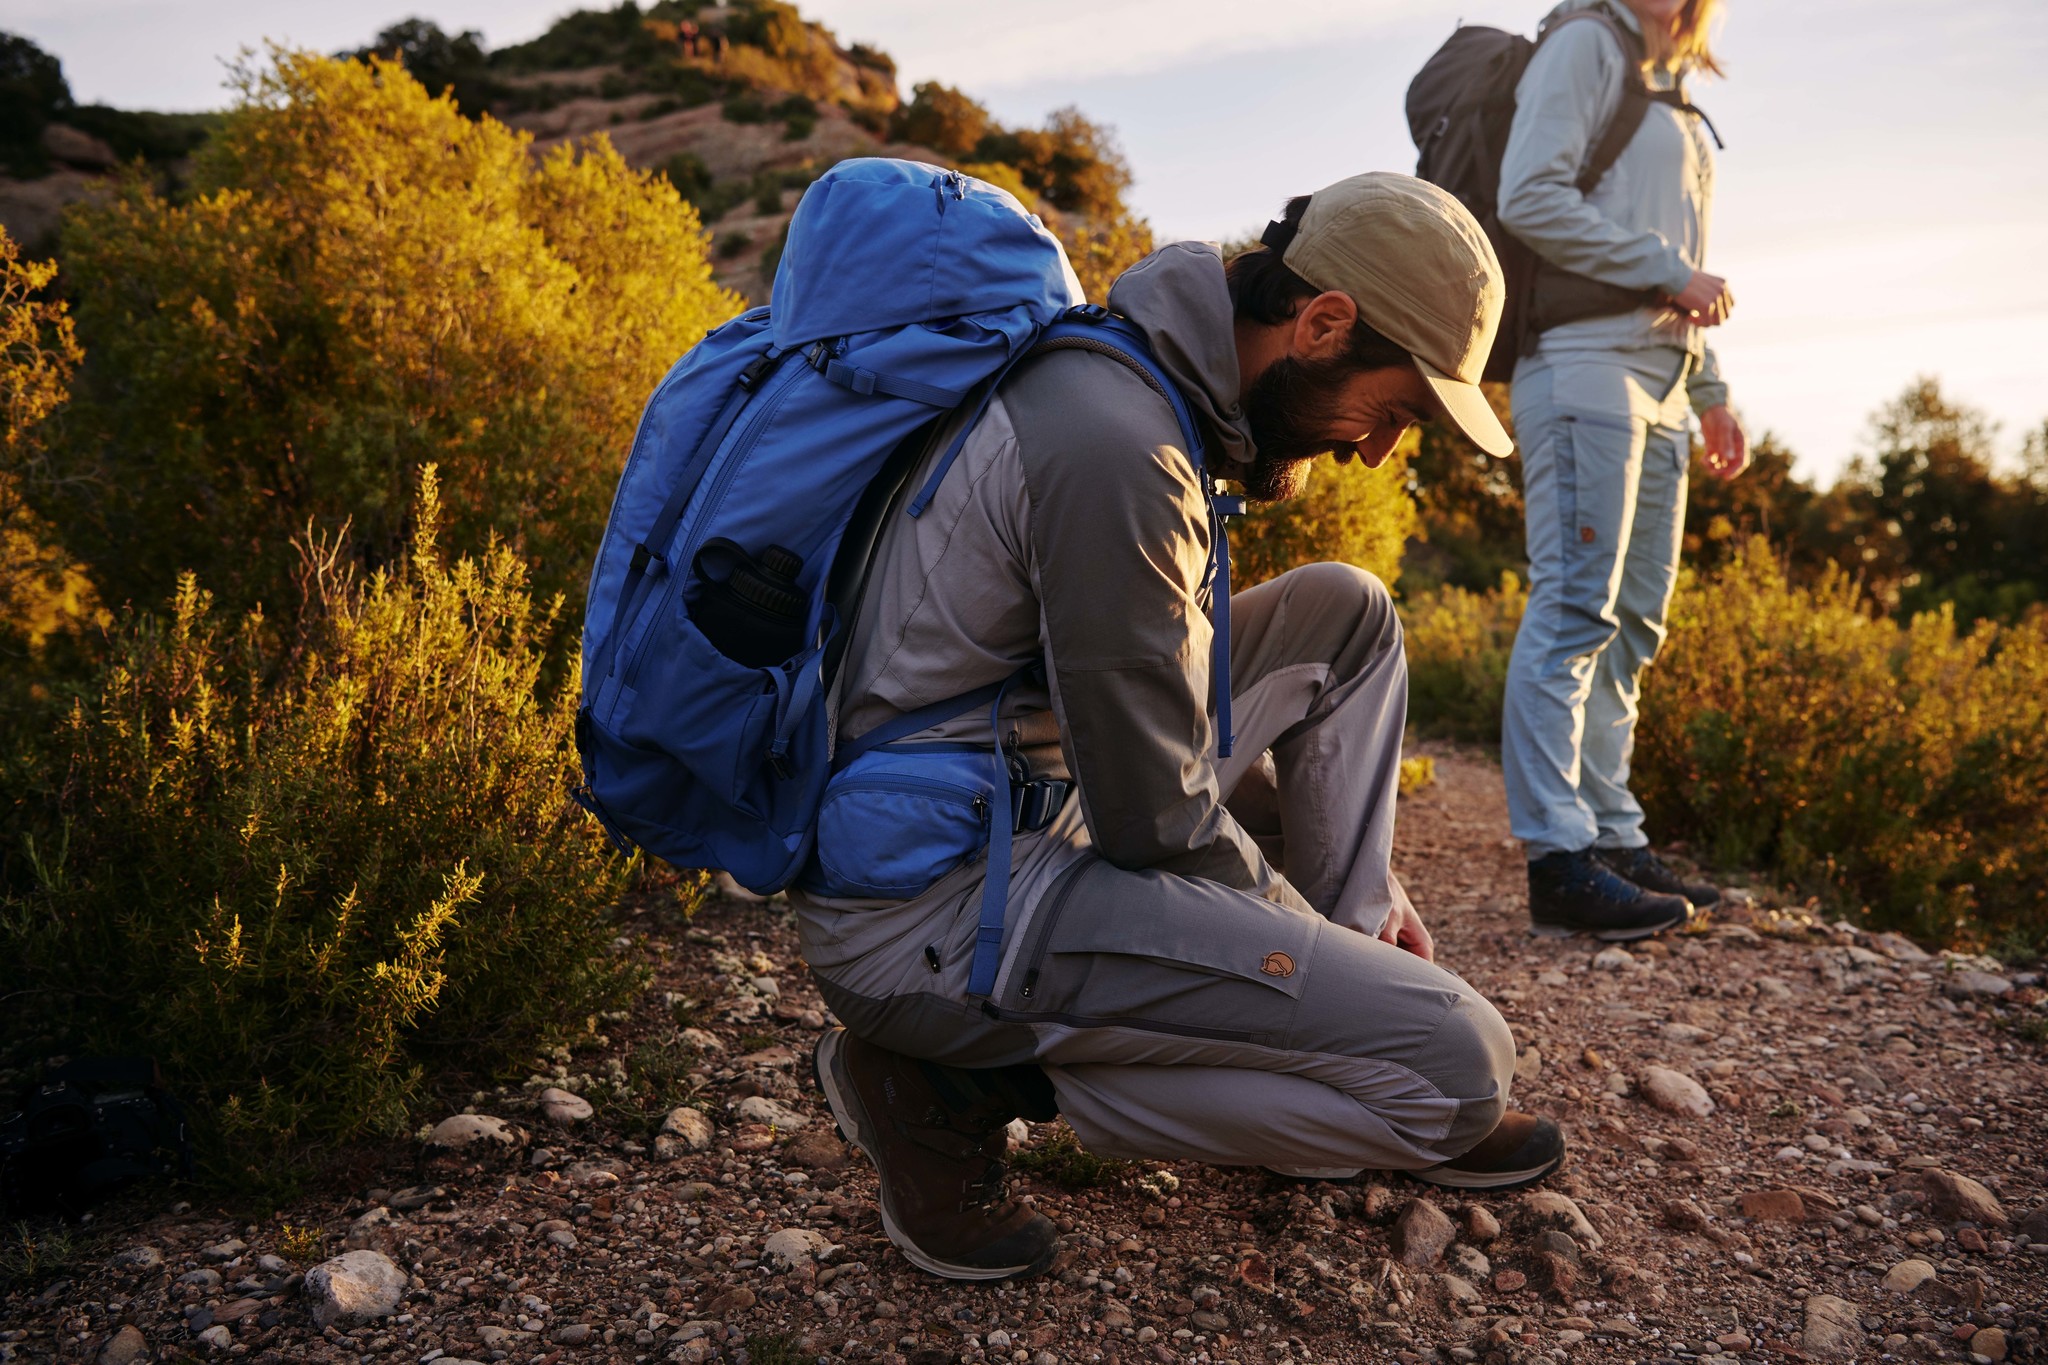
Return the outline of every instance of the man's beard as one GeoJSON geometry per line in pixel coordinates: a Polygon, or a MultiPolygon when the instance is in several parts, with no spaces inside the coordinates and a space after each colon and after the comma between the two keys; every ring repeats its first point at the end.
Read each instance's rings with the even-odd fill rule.
{"type": "Polygon", "coordinates": [[[1338,386],[1353,370],[1343,359],[1303,361],[1287,355],[1271,363],[1251,384],[1243,401],[1256,454],[1252,464],[1235,474],[1250,499],[1262,502],[1284,501],[1301,493],[1307,484],[1312,460],[1337,444],[1325,435],[1336,409],[1338,386]]]}

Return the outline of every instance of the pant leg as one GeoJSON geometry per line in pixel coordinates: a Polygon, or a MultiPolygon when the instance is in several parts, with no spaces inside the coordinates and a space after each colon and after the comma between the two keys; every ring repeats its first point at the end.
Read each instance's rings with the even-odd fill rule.
{"type": "Polygon", "coordinates": [[[1390,868],[1407,706],[1407,673],[1399,618],[1385,585],[1367,572],[1336,563],[1318,563],[1294,570],[1232,597],[1232,671],[1237,743],[1218,776],[1231,806],[1303,897],[1329,920],[1376,934],[1392,906],[1408,899],[1390,868]]]}
{"type": "Polygon", "coordinates": [[[1063,879],[1032,926],[1019,965],[999,998],[979,1009],[929,996],[865,1001],[823,983],[827,1003],[856,1031],[886,1047],[964,1066],[989,1067],[1031,1060],[1046,1068],[1063,1113],[1091,1150],[1130,1156],[1331,1169],[1414,1169],[1456,1158],[1492,1130],[1505,1108],[1515,1051],[1505,1021],[1474,989],[1442,969],[1357,931],[1203,880],[1119,869],[1091,856],[1063,879]]]}
{"type": "Polygon", "coordinates": [[[1668,607],[1676,582],[1682,542],[1691,443],[1683,412],[1668,412],[1648,431],[1632,528],[1616,606],[1619,630],[1613,644],[1601,654],[1587,703],[1580,793],[1597,820],[1599,847],[1628,848],[1646,845],[1642,808],[1628,788],[1643,669],[1654,659],[1665,638],[1668,607]]]}
{"type": "Polygon", "coordinates": [[[1538,355],[1519,364],[1513,387],[1513,413],[1524,472],[1530,592],[1510,661],[1503,706],[1502,761],[1513,835],[1523,840],[1530,858],[1592,846],[1600,833],[1596,813],[1580,793],[1587,702],[1601,655],[1619,633],[1616,605],[1631,534],[1648,423],[1638,412],[1626,366],[1600,358],[1551,360],[1538,355]]]}

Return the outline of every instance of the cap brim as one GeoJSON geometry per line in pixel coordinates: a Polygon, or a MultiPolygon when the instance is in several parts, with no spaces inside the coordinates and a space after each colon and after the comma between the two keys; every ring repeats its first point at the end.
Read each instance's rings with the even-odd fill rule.
{"type": "Polygon", "coordinates": [[[1414,362],[1427,382],[1444,414],[1458,427],[1465,436],[1489,455],[1504,458],[1514,452],[1514,444],[1478,385],[1457,380],[1417,356],[1414,362]]]}

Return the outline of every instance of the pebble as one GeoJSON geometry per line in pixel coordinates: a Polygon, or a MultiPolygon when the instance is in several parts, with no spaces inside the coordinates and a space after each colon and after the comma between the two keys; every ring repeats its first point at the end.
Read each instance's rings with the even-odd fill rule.
{"type": "Polygon", "coordinates": [[[1409,1200],[1396,1220],[1391,1239],[1393,1247],[1403,1264],[1413,1267],[1426,1267],[1438,1261],[1455,1236],[1455,1228],[1448,1217],[1431,1201],[1418,1198],[1409,1200]]]}
{"type": "Polygon", "coordinates": [[[1901,1261],[1890,1268],[1881,1280],[1882,1287],[1893,1292],[1905,1293],[1914,1290],[1937,1274],[1935,1267],[1923,1260],[1915,1258],[1901,1261]]]}
{"type": "Polygon", "coordinates": [[[1972,1354],[1994,1362],[2002,1361],[2007,1358],[2009,1347],[2005,1331],[1996,1327],[1988,1327],[1980,1330],[1969,1339],[1969,1348],[1972,1354]]]}
{"type": "Polygon", "coordinates": [[[162,1265],[163,1259],[161,1252],[155,1246],[139,1245],[123,1251],[114,1256],[111,1263],[116,1269],[134,1271],[154,1269],[162,1265]]]}
{"type": "Polygon", "coordinates": [[[1683,1045],[1693,1045],[1711,1040],[1715,1036],[1709,1031],[1696,1025],[1680,1022],[1673,1022],[1665,1025],[1661,1031],[1661,1036],[1665,1041],[1683,1045]]]}
{"type": "Polygon", "coordinates": [[[486,1115],[458,1114],[442,1120],[429,1132],[426,1142],[428,1146],[448,1150],[459,1150],[481,1144],[511,1149],[521,1145],[527,1140],[524,1132],[501,1118],[486,1115]]]}
{"type": "Polygon", "coordinates": [[[131,1324],[122,1326],[102,1347],[97,1357],[97,1365],[139,1365],[149,1359],[149,1348],[147,1340],[139,1329],[131,1324]]]}
{"type": "Polygon", "coordinates": [[[1944,982],[1944,993],[1954,998],[1985,997],[2003,997],[2013,991],[2013,983],[2009,978],[1972,969],[1951,974],[1944,982]]]}
{"type": "Polygon", "coordinates": [[[1464,1226],[1467,1239],[1474,1243],[1483,1244],[1491,1241],[1499,1236],[1501,1229],[1499,1221],[1492,1212],[1483,1206],[1475,1204],[1467,1207],[1464,1213],[1464,1226]]]}
{"type": "Polygon", "coordinates": [[[1594,969],[1604,971],[1626,971],[1635,965],[1636,959],[1624,949],[1617,946],[1610,946],[1595,954],[1591,964],[1594,969]]]}
{"type": "Polygon", "coordinates": [[[1597,1250],[1603,1245],[1603,1240],[1574,1201],[1557,1191],[1540,1189],[1524,1194],[1519,1205],[1523,1220],[1535,1228],[1554,1228],[1568,1233],[1578,1245],[1597,1250]]]}
{"type": "Polygon", "coordinates": [[[762,1258],[780,1269],[791,1270],[815,1262],[831,1245],[823,1235],[814,1230],[805,1228],[784,1228],[769,1236],[763,1244],[762,1258]]]}
{"type": "Polygon", "coordinates": [[[228,1327],[216,1325],[207,1328],[197,1334],[197,1340],[212,1350],[225,1350],[233,1344],[233,1335],[228,1327]]]}
{"type": "Polygon", "coordinates": [[[1450,1250],[1449,1259],[1461,1275],[1471,1280],[1483,1281],[1491,1275],[1491,1264],[1489,1258],[1475,1247],[1459,1244],[1450,1250]]]}
{"type": "Polygon", "coordinates": [[[1644,1069],[1639,1079],[1643,1094],[1655,1107],[1676,1114],[1706,1117],[1714,1112],[1716,1106],[1702,1086],[1691,1078],[1665,1067],[1651,1066],[1644,1069]]]}
{"type": "Polygon", "coordinates": [[[1738,1207],[1743,1216],[1759,1222],[1779,1222],[1794,1223],[1803,1222],[1807,1216],[1807,1209],[1799,1193],[1787,1188],[1746,1192],[1737,1199],[1738,1207]]]}
{"type": "Polygon", "coordinates": [[[743,1121],[763,1124],[784,1131],[792,1131],[807,1127],[812,1120],[806,1115],[777,1100],[764,1096],[748,1096],[741,1099],[736,1107],[737,1116],[743,1121]]]}
{"type": "Polygon", "coordinates": [[[550,1087],[541,1091],[537,1102],[542,1116],[549,1122],[558,1126],[567,1127],[589,1120],[595,1111],[587,1100],[564,1089],[550,1087]]]}
{"type": "Polygon", "coordinates": [[[1938,1218],[1951,1222],[1973,1222],[1981,1225],[2003,1227],[2009,1221],[2001,1203],[1984,1185],[1974,1179],[1941,1169],[1928,1169],[1896,1180],[1893,1187],[1902,1192],[1918,1192],[1924,1195],[1929,1209],[1938,1218]]]}
{"type": "Polygon", "coordinates": [[[178,1277],[176,1283],[182,1286],[192,1286],[211,1291],[220,1287],[223,1279],[217,1271],[203,1268],[190,1271],[178,1277]]]}
{"type": "Polygon", "coordinates": [[[1522,1272],[1511,1270],[1504,1270],[1494,1275],[1493,1284],[1495,1289],[1505,1294],[1521,1290],[1527,1283],[1527,1276],[1522,1272]]]}
{"type": "Polygon", "coordinates": [[[554,1343],[565,1346],[581,1346],[587,1344],[594,1334],[591,1325],[578,1322],[565,1324],[556,1328],[551,1337],[554,1343]]]}
{"type": "Polygon", "coordinates": [[[374,1250],[350,1250],[317,1266],[307,1273],[303,1287],[306,1297],[312,1301],[312,1318],[321,1329],[339,1323],[362,1322],[390,1316],[397,1311],[407,1284],[406,1274],[388,1257],[374,1250]]]}
{"type": "Polygon", "coordinates": [[[239,1239],[232,1239],[204,1248],[200,1253],[200,1260],[217,1263],[233,1260],[248,1250],[247,1243],[239,1239]]]}
{"type": "Polygon", "coordinates": [[[1857,1306],[1838,1297],[1815,1293],[1806,1299],[1800,1346],[1806,1356],[1813,1359],[1845,1361],[1853,1360],[1862,1348],[1864,1335],[1857,1306]]]}
{"type": "Polygon", "coordinates": [[[684,1151],[699,1152],[709,1149],[715,1139],[715,1131],[709,1118],[698,1109],[682,1106],[673,1109],[666,1115],[660,1129],[660,1135],[673,1139],[684,1151]]]}

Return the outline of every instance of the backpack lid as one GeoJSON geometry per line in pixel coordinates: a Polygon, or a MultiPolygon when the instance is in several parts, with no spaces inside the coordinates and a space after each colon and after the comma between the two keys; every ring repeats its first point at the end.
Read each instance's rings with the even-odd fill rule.
{"type": "Polygon", "coordinates": [[[776,345],[788,349],[827,339],[1023,308],[1047,322],[1084,296],[1059,241],[1011,193],[926,163],[877,158],[841,161],[809,188],[798,205],[772,288],[771,316],[776,345]]]}

